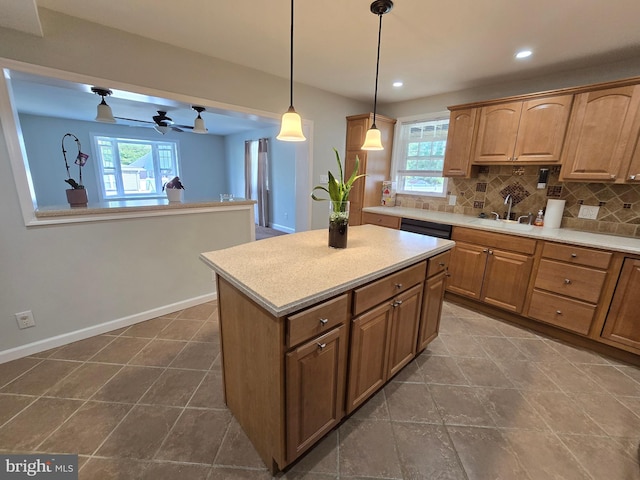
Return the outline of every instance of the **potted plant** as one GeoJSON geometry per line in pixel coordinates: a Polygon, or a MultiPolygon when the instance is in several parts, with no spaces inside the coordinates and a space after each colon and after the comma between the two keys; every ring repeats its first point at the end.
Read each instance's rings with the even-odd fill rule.
{"type": "Polygon", "coordinates": [[[166,192],[169,202],[181,202],[183,193],[184,187],[178,176],[176,176],[171,180],[167,182],[163,185],[162,190],[166,192]]]}
{"type": "Polygon", "coordinates": [[[356,155],[355,166],[353,171],[345,183],[342,164],[338,151],[334,148],[339,174],[336,178],[331,171],[328,171],[328,177],[329,181],[327,187],[320,185],[313,188],[311,195],[312,199],[318,201],[329,201],[330,208],[329,225],[329,246],[336,248],[346,248],[347,244],[347,239],[350,202],[348,200],[351,189],[355,181],[364,175],[358,175],[359,163],[359,159],[356,155]],[[327,193],[329,197],[328,199],[318,197],[313,193],[317,190],[321,190],[327,193]]]}
{"type": "Polygon", "coordinates": [[[86,207],[88,202],[87,192],[82,182],[82,169],[89,157],[87,154],[81,152],[81,145],[79,139],[74,135],[70,133],[66,133],[62,138],[62,151],[68,178],[64,181],[72,187],[66,190],[67,199],[71,207],[86,207]],[[75,164],[79,166],[79,176],[77,181],[71,177],[70,170],[66,155],[66,150],[64,146],[64,141],[66,137],[73,137],[78,147],[78,153],[74,162],[75,164]]]}

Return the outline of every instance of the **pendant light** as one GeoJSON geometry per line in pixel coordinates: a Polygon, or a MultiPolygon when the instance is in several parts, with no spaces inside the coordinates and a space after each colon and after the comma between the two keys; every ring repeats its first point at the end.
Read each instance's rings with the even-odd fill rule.
{"type": "Polygon", "coordinates": [[[206,110],[204,107],[196,106],[192,106],[192,109],[199,113],[194,121],[194,127],[192,131],[199,134],[205,134],[209,131],[205,126],[204,120],[201,116],[201,113],[206,110]]]}
{"type": "Polygon", "coordinates": [[[110,106],[105,102],[105,96],[111,95],[112,91],[108,89],[96,87],[92,87],[91,90],[94,93],[102,97],[101,103],[97,107],[97,115],[95,119],[97,121],[107,123],[117,123],[114,117],[110,106]]]}
{"type": "Polygon", "coordinates": [[[376,0],[371,4],[370,9],[372,13],[378,15],[379,19],[379,27],[377,53],[374,100],[373,122],[369,130],[367,131],[364,143],[361,148],[363,150],[383,150],[384,148],[381,141],[381,133],[376,124],[377,95],[378,83],[379,65],[382,23],[382,16],[390,11],[393,7],[393,2],[390,0],[376,0]]]}
{"type": "Polygon", "coordinates": [[[294,0],[291,0],[291,18],[290,41],[290,105],[288,111],[282,115],[281,129],[277,137],[278,140],[296,142],[307,140],[306,139],[302,131],[302,121],[300,116],[295,110],[293,106],[293,54],[294,10],[294,0]]]}

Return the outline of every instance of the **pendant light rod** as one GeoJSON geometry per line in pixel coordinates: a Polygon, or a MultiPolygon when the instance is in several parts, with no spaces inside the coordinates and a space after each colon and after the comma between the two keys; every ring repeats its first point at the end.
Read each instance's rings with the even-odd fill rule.
{"type": "Polygon", "coordinates": [[[294,0],[291,0],[291,9],[290,32],[290,109],[293,109],[293,69],[294,55],[293,51],[294,37],[294,0]]]}
{"type": "Polygon", "coordinates": [[[374,105],[372,129],[377,127],[375,122],[377,109],[377,96],[378,84],[379,70],[380,54],[381,40],[382,20],[382,16],[387,13],[390,12],[393,7],[393,2],[390,0],[376,0],[371,4],[370,9],[372,13],[378,15],[379,19],[378,41],[377,46],[376,75],[375,73],[374,105]]]}

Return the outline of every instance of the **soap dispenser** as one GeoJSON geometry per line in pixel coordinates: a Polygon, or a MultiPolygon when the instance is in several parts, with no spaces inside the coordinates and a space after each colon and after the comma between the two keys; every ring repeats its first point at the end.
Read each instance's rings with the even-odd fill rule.
{"type": "Polygon", "coordinates": [[[544,222],[543,215],[543,211],[541,208],[538,212],[537,216],[534,221],[534,225],[537,226],[543,226],[544,222]]]}

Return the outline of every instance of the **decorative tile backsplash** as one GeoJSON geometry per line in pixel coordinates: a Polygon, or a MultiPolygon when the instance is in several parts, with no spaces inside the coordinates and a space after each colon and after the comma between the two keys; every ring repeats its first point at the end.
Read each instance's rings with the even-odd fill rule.
{"type": "Polygon", "coordinates": [[[512,218],[531,213],[535,215],[539,209],[545,209],[548,198],[566,199],[566,203],[561,226],[565,228],[640,238],[640,185],[565,182],[559,183],[559,166],[550,166],[547,187],[542,189],[537,188],[540,168],[547,167],[533,166],[483,166],[478,168],[476,177],[469,179],[449,178],[448,183],[448,193],[457,196],[456,206],[447,205],[449,199],[398,194],[396,198],[396,205],[405,207],[426,209],[477,216],[482,213],[498,212],[503,219],[509,206],[504,203],[505,197],[510,193],[513,200],[512,209],[512,218]],[[597,220],[578,219],[579,205],[600,206],[597,220]]]}

